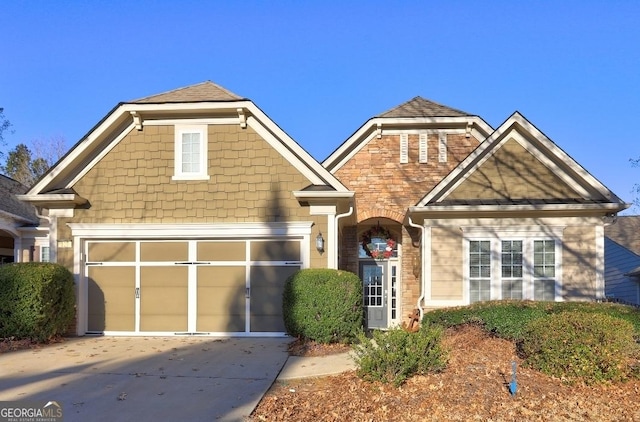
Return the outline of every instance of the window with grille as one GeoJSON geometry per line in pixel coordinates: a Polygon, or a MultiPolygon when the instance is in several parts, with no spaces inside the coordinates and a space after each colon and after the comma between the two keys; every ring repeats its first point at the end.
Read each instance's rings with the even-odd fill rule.
{"type": "Polygon", "coordinates": [[[207,151],[208,145],[206,125],[177,125],[175,128],[175,166],[174,179],[194,180],[201,179],[208,179],[207,158],[207,151]]]}

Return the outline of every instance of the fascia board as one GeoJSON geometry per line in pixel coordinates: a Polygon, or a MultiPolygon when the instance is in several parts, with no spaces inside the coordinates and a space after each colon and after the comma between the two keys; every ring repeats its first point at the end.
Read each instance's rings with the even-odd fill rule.
{"type": "Polygon", "coordinates": [[[294,197],[299,198],[335,198],[339,199],[352,198],[355,194],[355,192],[351,191],[346,192],[330,191],[293,191],[294,197]]]}
{"type": "Polygon", "coordinates": [[[410,214],[438,213],[467,213],[471,212],[486,213],[499,213],[512,212],[535,211],[603,211],[618,212],[627,208],[628,204],[606,203],[601,204],[543,204],[535,205],[531,204],[525,205],[457,205],[445,206],[441,205],[431,206],[419,206],[409,207],[410,214]]]}
{"type": "Polygon", "coordinates": [[[515,112],[513,116],[514,121],[518,123],[525,131],[533,136],[536,140],[544,145],[551,153],[555,155],[590,186],[594,188],[599,193],[604,197],[613,201],[624,202],[585,169],[568,154],[550,139],[534,125],[518,112],[515,112]]]}
{"type": "Polygon", "coordinates": [[[338,191],[347,192],[348,190],[345,186],[298,144],[253,103],[249,103],[246,107],[250,112],[251,116],[247,117],[247,123],[262,136],[279,152],[300,171],[314,184],[328,184],[338,191]]]}
{"type": "Polygon", "coordinates": [[[86,150],[90,148],[95,141],[112,126],[118,122],[127,111],[125,105],[121,104],[114,110],[100,123],[91,131],[65,156],[42,178],[26,193],[32,195],[38,194],[46,189],[48,185],[56,179],[64,170],[73,165],[73,163],[79,159],[86,150]]]}
{"type": "Polygon", "coordinates": [[[147,238],[206,238],[210,237],[223,238],[261,237],[282,236],[305,236],[310,234],[313,222],[299,222],[267,223],[241,223],[219,224],[135,224],[106,224],[68,223],[73,236],[96,238],[122,238],[126,239],[147,238]]]}
{"type": "Polygon", "coordinates": [[[35,204],[64,206],[75,205],[80,205],[86,203],[85,199],[76,194],[68,193],[70,194],[35,194],[15,195],[19,200],[35,204]]]}
{"type": "Polygon", "coordinates": [[[454,124],[458,124],[463,125],[470,122],[474,123],[476,127],[475,132],[480,135],[480,142],[495,130],[478,116],[461,116],[457,117],[425,117],[403,118],[371,118],[355,132],[321,163],[333,174],[338,170],[370,141],[375,136],[378,125],[381,125],[384,134],[385,127],[393,126],[396,130],[398,126],[419,125],[454,124]]]}

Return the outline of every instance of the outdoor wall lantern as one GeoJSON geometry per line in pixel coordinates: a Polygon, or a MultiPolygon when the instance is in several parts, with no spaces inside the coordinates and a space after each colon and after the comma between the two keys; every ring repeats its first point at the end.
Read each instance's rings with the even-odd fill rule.
{"type": "Polygon", "coordinates": [[[315,240],[315,244],[317,251],[321,253],[324,252],[324,239],[322,236],[321,231],[317,236],[315,240]]]}

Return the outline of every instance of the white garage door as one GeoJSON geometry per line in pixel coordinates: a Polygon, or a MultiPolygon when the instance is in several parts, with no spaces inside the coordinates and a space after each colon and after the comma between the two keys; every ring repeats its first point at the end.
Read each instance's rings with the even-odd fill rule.
{"type": "Polygon", "coordinates": [[[280,239],[204,240],[90,240],[85,242],[85,275],[88,282],[87,333],[121,334],[134,333],[147,334],[205,334],[218,335],[262,333],[281,333],[285,332],[282,314],[282,291],[287,278],[302,267],[302,239],[280,239]]]}

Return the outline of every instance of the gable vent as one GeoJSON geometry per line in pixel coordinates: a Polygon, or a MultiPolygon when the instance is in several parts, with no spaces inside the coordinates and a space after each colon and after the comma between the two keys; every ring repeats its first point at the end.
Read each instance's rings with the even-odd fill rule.
{"type": "Polygon", "coordinates": [[[401,134],[400,137],[400,163],[408,163],[408,134],[401,134]]]}
{"type": "Polygon", "coordinates": [[[427,142],[428,136],[425,132],[425,134],[420,134],[419,137],[419,163],[427,163],[428,159],[427,147],[428,143],[427,142]]]}
{"type": "Polygon", "coordinates": [[[447,135],[444,133],[439,133],[439,150],[438,148],[439,154],[439,162],[443,163],[447,162],[447,135]]]}

